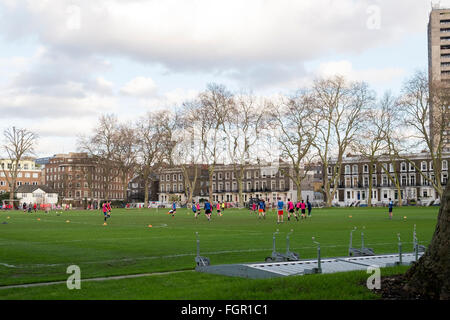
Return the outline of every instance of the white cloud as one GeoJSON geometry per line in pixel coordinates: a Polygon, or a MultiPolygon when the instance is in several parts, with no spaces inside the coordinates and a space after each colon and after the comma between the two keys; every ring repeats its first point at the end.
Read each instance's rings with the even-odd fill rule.
{"type": "Polygon", "coordinates": [[[371,0],[341,0],[337,1],[323,0],[306,1],[284,0],[242,0],[131,1],[110,0],[78,2],[79,10],[66,10],[75,6],[71,0],[55,1],[20,1],[14,6],[5,8],[4,34],[8,37],[37,35],[41,42],[55,50],[71,55],[112,54],[125,56],[147,63],[161,64],[172,70],[217,70],[233,68],[250,68],[263,63],[279,63],[285,65],[319,57],[331,53],[358,53],[383,43],[391,43],[408,34],[426,31],[426,25],[416,21],[426,21],[428,3],[422,0],[377,1],[381,14],[380,30],[372,30],[367,27],[368,15],[367,8],[375,3],[371,0]],[[74,11],[79,13],[80,28],[67,28],[67,22],[73,20],[74,11]]]}
{"type": "Polygon", "coordinates": [[[122,94],[139,97],[143,97],[154,96],[157,92],[158,89],[155,83],[151,78],[145,77],[136,77],[124,85],[120,90],[122,94]]]}
{"type": "Polygon", "coordinates": [[[360,70],[355,70],[350,61],[344,60],[339,61],[333,61],[327,62],[320,64],[315,72],[317,76],[322,77],[330,77],[336,75],[340,75],[344,76],[350,80],[357,81],[364,81],[372,84],[376,84],[388,82],[394,80],[392,79],[403,77],[406,71],[401,68],[390,67],[379,69],[372,68],[360,70]]]}

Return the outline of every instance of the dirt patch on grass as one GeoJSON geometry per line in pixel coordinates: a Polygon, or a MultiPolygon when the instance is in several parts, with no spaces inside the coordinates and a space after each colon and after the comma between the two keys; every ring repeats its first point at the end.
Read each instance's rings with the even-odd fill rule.
{"type": "Polygon", "coordinates": [[[404,275],[392,275],[394,276],[381,277],[381,289],[377,290],[376,288],[373,292],[381,296],[381,299],[386,300],[429,300],[429,297],[423,296],[419,294],[412,292],[408,287],[406,279],[404,275]]]}

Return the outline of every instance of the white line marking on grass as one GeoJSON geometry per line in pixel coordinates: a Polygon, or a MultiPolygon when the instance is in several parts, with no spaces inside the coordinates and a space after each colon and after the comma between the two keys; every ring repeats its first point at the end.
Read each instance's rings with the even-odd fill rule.
{"type": "MultiPolygon", "coordinates": [[[[147,260],[162,259],[183,257],[190,256],[196,256],[196,253],[184,253],[182,254],[177,254],[158,256],[147,256],[131,258],[113,259],[107,260],[103,260],[80,262],[76,262],[80,265],[87,264],[99,264],[121,262],[134,261],[147,260]]],[[[233,253],[258,252],[265,252],[263,251],[271,252],[273,248],[267,248],[265,249],[262,248],[258,249],[252,249],[230,250],[214,251],[206,252],[202,252],[202,255],[213,255],[233,253]]],[[[13,267],[19,268],[36,267],[43,267],[64,266],[68,263],[57,263],[55,264],[34,264],[18,265],[13,267]]],[[[348,245],[321,245],[322,248],[327,248],[348,247],[348,245]]],[[[307,246],[303,247],[290,248],[293,250],[312,249],[316,249],[316,246],[307,246]]],[[[397,243],[379,243],[377,244],[371,244],[371,246],[393,245],[397,243]]],[[[413,243],[411,242],[403,242],[406,243],[413,243]]]]}
{"type": "Polygon", "coordinates": [[[0,263],[0,265],[10,268],[19,268],[16,266],[4,263],[0,263]]]}
{"type": "MultiPolygon", "coordinates": [[[[145,277],[162,275],[173,274],[183,272],[192,272],[195,270],[174,270],[176,271],[160,272],[140,274],[125,275],[117,276],[102,277],[94,278],[81,279],[81,283],[82,282],[103,281],[116,280],[136,278],[141,277],[145,277]]],[[[61,284],[66,284],[66,281],[54,281],[52,282],[46,282],[26,284],[14,285],[0,286],[0,290],[2,289],[25,288],[44,286],[54,285],[61,284]]]]}

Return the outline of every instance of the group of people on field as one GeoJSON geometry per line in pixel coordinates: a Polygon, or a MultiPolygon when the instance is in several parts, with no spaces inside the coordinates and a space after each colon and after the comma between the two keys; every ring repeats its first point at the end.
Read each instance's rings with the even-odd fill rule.
{"type": "Polygon", "coordinates": [[[279,196],[277,206],[278,215],[277,213],[277,223],[283,223],[284,212],[284,208],[286,207],[288,215],[288,221],[290,221],[291,213],[295,217],[298,222],[299,220],[298,216],[300,210],[301,214],[300,216],[302,220],[307,218],[306,213],[306,208],[308,211],[308,217],[311,217],[312,205],[309,201],[308,199],[306,203],[305,204],[304,200],[298,201],[295,205],[289,198],[286,206],[284,203],[281,199],[279,196]]]}
{"type": "MultiPolygon", "coordinates": [[[[225,211],[226,206],[224,202],[219,201],[215,204],[211,204],[208,200],[206,200],[203,207],[205,212],[206,218],[207,216],[208,221],[211,221],[211,216],[214,210],[215,208],[216,210],[217,216],[222,216],[224,211],[225,211]]],[[[192,204],[192,211],[194,214],[195,219],[197,219],[198,215],[201,214],[201,210],[200,203],[198,202],[193,201],[192,204]]]]}

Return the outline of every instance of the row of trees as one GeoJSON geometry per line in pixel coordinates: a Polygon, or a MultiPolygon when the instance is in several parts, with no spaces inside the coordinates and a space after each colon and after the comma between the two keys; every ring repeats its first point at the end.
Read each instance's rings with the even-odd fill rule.
{"type": "MultiPolygon", "coordinates": [[[[324,169],[324,196],[329,206],[337,191],[340,181],[342,162],[346,152],[356,153],[371,164],[376,164],[382,154],[393,162],[401,158],[413,166],[417,166],[406,154],[416,151],[427,151],[430,155],[436,177],[440,177],[447,112],[449,101],[444,89],[430,86],[425,72],[418,72],[405,82],[402,91],[398,96],[388,93],[378,99],[366,83],[350,81],[340,76],[315,80],[311,87],[300,90],[289,96],[283,95],[270,98],[263,98],[248,92],[231,92],[223,85],[211,84],[195,98],[172,110],[153,111],[140,118],[134,123],[119,123],[115,115],[102,115],[93,135],[79,139],[80,149],[88,152],[97,157],[107,172],[120,172],[125,187],[131,173],[139,174],[146,183],[146,191],[152,178],[160,169],[175,166],[181,168],[184,178],[184,190],[190,203],[198,183],[200,164],[208,166],[209,196],[212,201],[213,175],[218,164],[231,164],[237,181],[239,196],[239,202],[243,202],[243,187],[244,174],[247,167],[259,163],[262,159],[276,162],[279,158],[290,164],[291,170],[284,172],[292,181],[297,188],[298,198],[301,199],[301,186],[311,163],[320,162],[324,169]],[[331,179],[326,179],[327,167],[332,167],[331,179]],[[430,118],[433,125],[434,139],[430,129],[430,118]],[[431,102],[435,111],[431,115],[431,102]]],[[[431,178],[416,168],[441,196],[444,188],[439,178],[431,178]]],[[[400,188],[398,173],[382,168],[394,185],[400,188]]],[[[372,179],[369,179],[369,189],[372,189],[372,179]]],[[[374,166],[369,165],[370,176],[374,166]]]]}
{"type": "MultiPolygon", "coordinates": [[[[209,196],[212,201],[213,175],[218,164],[231,164],[237,181],[239,196],[239,202],[243,202],[243,181],[246,168],[263,160],[276,162],[280,159],[290,164],[291,169],[284,172],[297,188],[297,197],[301,200],[301,186],[312,163],[320,162],[324,169],[323,194],[329,206],[339,187],[343,159],[346,153],[351,152],[359,155],[369,163],[369,176],[382,154],[392,161],[402,159],[416,167],[416,163],[405,155],[413,151],[427,151],[430,155],[436,178],[431,178],[419,169],[415,168],[441,196],[443,192],[440,176],[448,114],[449,96],[445,89],[429,85],[426,72],[418,72],[405,82],[401,93],[397,97],[389,93],[378,99],[366,83],[350,81],[340,76],[324,79],[317,79],[310,87],[300,90],[289,96],[281,95],[270,98],[260,97],[248,92],[231,93],[224,85],[211,84],[195,98],[174,109],[149,112],[132,123],[120,123],[114,114],[102,115],[92,134],[78,138],[78,148],[96,158],[105,195],[111,181],[120,178],[126,191],[130,177],[137,174],[145,181],[145,191],[160,169],[175,166],[181,168],[184,178],[184,190],[190,203],[198,183],[200,165],[207,165],[209,181],[209,196]],[[332,167],[331,178],[327,179],[327,167],[332,167]]],[[[15,186],[19,169],[18,165],[24,156],[32,154],[37,138],[36,134],[27,130],[13,127],[4,131],[3,149],[13,166],[2,169],[11,186],[15,186]]],[[[397,173],[381,167],[393,184],[400,190],[400,180],[397,173]]],[[[369,195],[372,188],[372,179],[369,179],[369,195]]],[[[146,191],[145,202],[149,198],[146,191]]]]}

